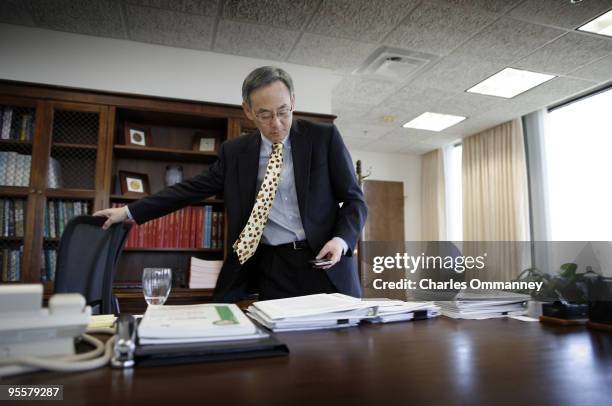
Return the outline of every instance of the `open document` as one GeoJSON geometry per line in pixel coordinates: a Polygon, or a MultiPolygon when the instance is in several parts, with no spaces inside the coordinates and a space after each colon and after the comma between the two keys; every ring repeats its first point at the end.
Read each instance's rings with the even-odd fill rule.
{"type": "Polygon", "coordinates": [[[364,300],[337,293],[333,294],[318,294],[282,299],[262,301],[253,303],[247,310],[247,315],[264,326],[276,332],[285,331],[306,330],[349,327],[357,325],[363,321],[375,322],[379,323],[410,320],[415,318],[415,312],[420,312],[418,318],[434,317],[438,315],[437,307],[432,302],[406,302],[394,300],[364,300]]]}

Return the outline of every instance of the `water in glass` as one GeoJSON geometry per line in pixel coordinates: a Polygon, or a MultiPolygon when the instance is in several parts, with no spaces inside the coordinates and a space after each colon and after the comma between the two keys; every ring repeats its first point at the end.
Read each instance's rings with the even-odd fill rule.
{"type": "Polygon", "coordinates": [[[172,281],[171,268],[144,268],[142,280],[143,291],[146,302],[150,305],[163,305],[165,302],[170,292],[172,281]]]}

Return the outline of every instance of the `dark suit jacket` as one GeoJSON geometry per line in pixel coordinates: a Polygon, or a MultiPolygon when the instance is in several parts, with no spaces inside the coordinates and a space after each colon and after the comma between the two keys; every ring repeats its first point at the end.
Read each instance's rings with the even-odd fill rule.
{"type": "MultiPolygon", "coordinates": [[[[290,133],[296,189],[300,214],[307,240],[316,254],[326,242],[335,236],[342,237],[348,246],[347,254],[334,266],[327,271],[330,279],[339,292],[358,297],[362,295],[355,262],[352,254],[366,219],[367,210],[363,195],[357,181],[351,158],[335,126],[294,119],[290,133]]],[[[221,147],[218,160],[200,175],[167,188],[160,192],[132,203],[128,207],[135,221],[140,224],[211,196],[223,194],[228,222],[228,254],[216,284],[214,301],[238,301],[246,296],[249,277],[249,260],[241,267],[231,246],[247,222],[255,200],[261,138],[258,132],[226,141],[221,147]]]]}

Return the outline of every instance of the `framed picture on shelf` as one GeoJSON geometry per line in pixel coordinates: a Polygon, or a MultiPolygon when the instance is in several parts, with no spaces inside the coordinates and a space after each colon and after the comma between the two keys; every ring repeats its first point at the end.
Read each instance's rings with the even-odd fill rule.
{"type": "Polygon", "coordinates": [[[141,126],[131,123],[125,123],[124,128],[124,135],[125,145],[136,146],[144,147],[151,146],[151,131],[150,127],[141,126]]]}
{"type": "Polygon", "coordinates": [[[196,132],[193,137],[193,150],[201,152],[216,152],[217,143],[215,138],[211,136],[201,132],[196,132]]]}
{"type": "Polygon", "coordinates": [[[132,197],[141,197],[150,194],[150,191],[148,175],[146,174],[124,171],[119,171],[120,186],[121,192],[123,196],[132,197]]]}

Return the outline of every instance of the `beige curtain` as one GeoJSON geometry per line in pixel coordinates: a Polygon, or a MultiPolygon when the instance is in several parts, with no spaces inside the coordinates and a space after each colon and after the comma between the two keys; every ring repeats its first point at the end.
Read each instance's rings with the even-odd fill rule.
{"type": "MultiPolygon", "coordinates": [[[[463,140],[462,165],[463,199],[463,232],[465,241],[528,241],[528,220],[526,164],[521,119],[516,119],[469,137],[463,140]]],[[[495,269],[491,269],[484,275],[479,275],[480,279],[491,280],[511,280],[519,273],[523,265],[524,253],[520,252],[524,244],[497,244],[491,243],[488,250],[497,253],[495,258],[489,257],[488,263],[495,264],[495,269]]],[[[486,244],[477,251],[487,251],[486,244]]]]}
{"type": "Polygon", "coordinates": [[[422,156],[421,208],[422,212],[421,229],[421,239],[424,241],[437,241],[446,239],[445,190],[445,185],[443,161],[443,153],[440,148],[422,156]]]}

